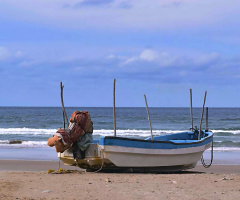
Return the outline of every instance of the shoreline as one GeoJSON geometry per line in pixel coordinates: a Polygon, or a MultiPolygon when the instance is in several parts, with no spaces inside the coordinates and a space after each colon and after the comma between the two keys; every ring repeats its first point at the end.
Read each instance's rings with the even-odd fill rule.
{"type": "MultiPolygon", "coordinates": [[[[5,148],[1,147],[0,150],[0,160],[16,160],[37,161],[58,161],[58,156],[55,150],[55,148],[48,147],[44,147],[38,148],[40,147],[30,148],[31,147],[25,148],[15,148],[17,147],[5,148]]],[[[213,165],[240,165],[240,151],[214,151],[213,154],[213,165]]],[[[211,156],[211,152],[212,151],[208,150],[203,153],[203,157],[207,165],[210,163],[211,156]]],[[[198,164],[201,164],[201,161],[199,161],[198,164]]]]}
{"type": "MultiPolygon", "coordinates": [[[[66,170],[72,170],[85,171],[85,170],[75,166],[71,166],[65,165],[61,160],[59,166],[59,161],[44,161],[24,160],[0,160],[0,171],[10,171],[8,172],[14,171],[25,172],[23,171],[36,172],[47,172],[49,169],[58,170],[60,165],[60,168],[62,168],[66,170]]],[[[240,174],[240,165],[230,165],[226,164],[222,165],[216,165],[214,164],[209,167],[211,168],[204,168],[201,164],[197,164],[195,168],[189,169],[179,173],[201,173],[212,174],[210,173],[219,174],[240,174]]],[[[121,174],[125,174],[123,173],[118,173],[121,174]]]]}

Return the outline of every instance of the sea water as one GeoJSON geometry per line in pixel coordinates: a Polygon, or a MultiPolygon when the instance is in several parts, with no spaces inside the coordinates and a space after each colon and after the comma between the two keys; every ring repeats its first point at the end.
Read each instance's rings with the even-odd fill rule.
{"type": "MultiPolygon", "coordinates": [[[[53,135],[59,127],[64,127],[62,111],[61,107],[0,107],[0,159],[24,159],[47,160],[57,159],[57,155],[54,149],[47,146],[47,139],[53,135]],[[22,141],[18,144],[9,144],[14,140],[22,141]]],[[[209,108],[208,113],[208,127],[206,127],[205,114],[201,126],[203,130],[208,129],[214,133],[214,153],[222,159],[221,155],[227,154],[226,158],[230,156],[236,155],[231,161],[237,165],[240,161],[236,160],[240,154],[240,108],[209,108]]],[[[150,107],[149,109],[153,133],[155,135],[171,134],[184,131],[189,131],[191,125],[190,108],[156,108],[150,107]]],[[[116,115],[117,137],[124,137],[144,139],[151,136],[146,108],[142,107],[132,107],[122,108],[116,107],[116,115]]],[[[93,138],[98,139],[102,136],[114,136],[113,125],[113,109],[106,107],[67,107],[66,111],[69,119],[73,111],[80,110],[86,110],[90,113],[93,123],[94,130],[93,133],[93,138]]],[[[193,108],[193,124],[199,128],[202,108],[193,108]]],[[[210,155],[210,150],[208,150],[207,157],[210,155]]]]}

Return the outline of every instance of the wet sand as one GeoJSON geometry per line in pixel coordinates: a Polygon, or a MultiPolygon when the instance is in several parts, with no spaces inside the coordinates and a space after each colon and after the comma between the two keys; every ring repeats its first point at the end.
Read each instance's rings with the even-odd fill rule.
{"type": "MultiPolygon", "coordinates": [[[[59,162],[57,161],[42,161],[22,160],[0,160],[0,171],[40,171],[47,172],[49,168],[50,169],[57,170],[59,169],[59,162]]],[[[205,173],[216,173],[225,174],[223,173],[230,174],[240,174],[240,165],[213,165],[209,168],[205,168],[201,165],[199,163],[194,169],[186,170],[190,172],[205,173]]],[[[60,163],[60,168],[63,168],[67,170],[77,170],[84,171],[79,168],[78,167],[65,165],[61,162],[60,163]]]]}
{"type": "MultiPolygon", "coordinates": [[[[197,199],[228,199],[235,200],[239,199],[240,193],[240,165],[214,165],[207,169],[200,165],[193,169],[185,171],[181,173],[164,174],[136,173],[98,173],[79,171],[79,173],[65,174],[48,174],[46,170],[51,169],[58,170],[59,164],[57,161],[38,161],[4,160],[0,160],[0,199],[72,199],[98,199],[115,200],[127,199],[131,200],[140,199],[197,199]]],[[[67,166],[61,163],[60,167],[65,169],[78,170],[79,168],[67,166]]]]}

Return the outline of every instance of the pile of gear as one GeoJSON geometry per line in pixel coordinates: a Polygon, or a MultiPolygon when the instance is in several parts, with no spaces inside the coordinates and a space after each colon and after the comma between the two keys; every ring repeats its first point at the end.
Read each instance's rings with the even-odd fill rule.
{"type": "Polygon", "coordinates": [[[60,152],[61,153],[65,151],[67,149],[72,148],[74,159],[82,159],[85,157],[85,153],[84,153],[89,144],[93,142],[92,134],[93,132],[93,123],[89,114],[88,111],[74,111],[71,116],[69,126],[67,129],[61,128],[50,138],[48,140],[48,145],[51,147],[55,146],[56,152],[60,152]]]}

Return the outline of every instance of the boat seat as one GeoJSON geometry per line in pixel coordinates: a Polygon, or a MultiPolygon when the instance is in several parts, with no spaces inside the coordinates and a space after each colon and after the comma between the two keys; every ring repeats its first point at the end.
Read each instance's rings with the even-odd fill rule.
{"type": "Polygon", "coordinates": [[[177,140],[172,139],[174,140],[168,140],[175,143],[190,143],[194,141],[192,140],[183,140],[175,139],[177,140]]]}
{"type": "MultiPolygon", "coordinates": [[[[156,137],[155,138],[154,136],[153,141],[165,141],[167,140],[160,139],[156,137]]],[[[151,137],[149,137],[144,140],[152,141],[150,140],[152,140],[151,137]]]]}

